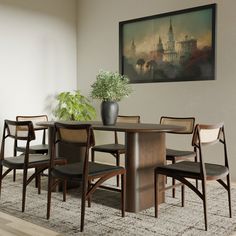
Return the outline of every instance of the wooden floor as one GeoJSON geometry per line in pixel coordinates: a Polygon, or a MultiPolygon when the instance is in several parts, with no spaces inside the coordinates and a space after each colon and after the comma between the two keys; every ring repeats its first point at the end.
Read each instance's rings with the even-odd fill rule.
{"type": "Polygon", "coordinates": [[[0,235],[3,236],[61,236],[63,235],[56,232],[50,230],[36,225],[26,221],[4,213],[0,212],[0,235]]]}

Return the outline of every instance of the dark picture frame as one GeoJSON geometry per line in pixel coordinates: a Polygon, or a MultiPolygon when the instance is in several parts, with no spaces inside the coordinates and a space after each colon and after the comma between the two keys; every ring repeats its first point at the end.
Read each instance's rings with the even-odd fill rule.
{"type": "Polygon", "coordinates": [[[150,16],[119,22],[119,70],[121,74],[125,75],[130,79],[130,83],[142,83],[165,82],[215,80],[215,45],[216,11],[216,3],[207,5],[191,8],[150,16]]]}

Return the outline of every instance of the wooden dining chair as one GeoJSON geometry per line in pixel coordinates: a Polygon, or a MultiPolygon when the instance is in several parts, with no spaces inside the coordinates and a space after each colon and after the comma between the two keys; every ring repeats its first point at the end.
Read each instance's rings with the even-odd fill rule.
{"type": "MultiPolygon", "coordinates": [[[[191,135],[190,140],[192,139],[192,135],[194,130],[195,121],[195,117],[176,117],[162,116],[160,119],[160,124],[170,125],[174,125],[183,127],[185,129],[173,131],[167,133],[175,134],[175,135],[177,139],[177,135],[183,135],[187,136],[191,135]]],[[[173,149],[167,148],[166,151],[166,159],[167,161],[171,161],[172,165],[179,161],[193,159],[196,163],[197,159],[197,156],[194,150],[188,151],[190,150],[173,149]]],[[[172,178],[172,186],[169,188],[172,188],[172,197],[175,197],[175,188],[176,182],[174,178],[172,178]]],[[[189,143],[190,143],[191,146],[191,140],[189,143]]],[[[197,186],[197,181],[196,184],[197,186]]]]}
{"type": "Polygon", "coordinates": [[[100,185],[105,181],[117,175],[121,175],[121,190],[118,191],[121,192],[121,204],[122,218],[125,214],[125,203],[126,181],[125,177],[126,173],[125,167],[108,165],[94,162],[89,162],[89,153],[90,149],[94,144],[94,136],[92,126],[89,124],[85,124],[75,125],[59,123],[56,122],[54,128],[55,126],[54,142],[53,140],[52,153],[50,163],[48,185],[47,219],[51,218],[50,217],[51,200],[52,190],[60,181],[67,181],[82,182],[81,187],[82,191],[81,196],[81,208],[80,231],[82,232],[84,229],[85,207],[86,200],[88,200],[89,206],[91,206],[91,196],[100,185]],[[62,144],[62,143],[72,145],[76,147],[80,147],[85,152],[78,151],[78,158],[77,162],[73,163],[69,163],[70,156],[67,156],[68,164],[61,166],[55,166],[54,161],[56,157],[56,146],[62,144]],[[95,181],[92,184],[92,180],[95,181]]]}
{"type": "MultiPolygon", "coordinates": [[[[126,148],[124,144],[120,144],[118,138],[118,132],[116,131],[114,131],[114,143],[98,145],[92,147],[91,154],[91,158],[94,163],[95,159],[95,152],[109,153],[110,154],[116,159],[116,165],[119,166],[120,164],[120,156],[121,154],[125,154],[126,150],[126,148]]],[[[117,123],[140,123],[140,116],[123,116],[119,115],[117,118],[117,123]]],[[[119,186],[119,176],[117,176],[117,186],[119,186]]]]}
{"type": "MultiPolygon", "coordinates": [[[[48,155],[38,154],[30,154],[30,144],[35,138],[35,134],[32,121],[15,121],[5,120],[4,125],[2,141],[0,159],[1,160],[0,165],[0,194],[2,187],[2,182],[5,176],[13,170],[23,170],[23,180],[22,203],[22,213],[25,209],[26,193],[26,189],[29,183],[41,173],[49,167],[49,159],[48,155]],[[5,157],[5,144],[7,139],[12,139],[15,141],[20,141],[24,143],[24,153],[19,156],[5,157]],[[36,170],[34,173],[28,172],[30,168],[35,168],[36,170]],[[2,170],[4,166],[6,169],[2,170]]],[[[58,164],[66,162],[62,159],[54,161],[58,164]]],[[[38,177],[38,192],[40,195],[40,182],[38,177]]]]}
{"type": "MultiPolygon", "coordinates": [[[[164,190],[159,188],[159,175],[163,175],[171,177],[176,179],[183,184],[187,186],[197,194],[203,202],[205,227],[206,231],[208,227],[207,220],[207,210],[206,185],[206,181],[211,180],[216,180],[227,190],[228,194],[229,213],[230,219],[232,216],[231,199],[230,176],[228,159],[227,152],[225,132],[223,124],[209,125],[200,124],[196,126],[193,137],[192,144],[196,149],[199,157],[199,162],[184,161],[173,164],[165,165],[156,167],[155,170],[155,217],[159,217],[158,216],[159,193],[164,190]],[[223,145],[224,160],[224,164],[220,164],[206,163],[204,156],[206,153],[205,147],[206,148],[210,145],[215,145],[219,143],[223,145]],[[191,179],[200,180],[202,187],[202,191],[198,190],[198,188],[191,183],[191,179]]],[[[184,193],[182,196],[182,206],[184,199],[184,193]]],[[[217,159],[214,157],[214,163],[217,159]]]]}
{"type": "MultiPolygon", "coordinates": [[[[33,126],[35,134],[36,140],[41,134],[42,138],[41,144],[31,144],[29,148],[29,153],[32,154],[48,154],[48,144],[46,144],[46,133],[47,127],[39,126],[38,127],[37,122],[46,122],[49,120],[48,119],[47,115],[41,115],[29,116],[25,116],[19,115],[21,116],[16,116],[16,121],[31,121],[33,124],[33,126]]],[[[25,146],[19,146],[18,140],[16,139],[14,143],[14,156],[18,156],[18,152],[23,153],[25,153],[26,149],[25,146]]],[[[14,170],[13,175],[13,181],[15,181],[16,177],[16,170],[14,170]]],[[[36,182],[37,184],[37,179],[36,182]]]]}

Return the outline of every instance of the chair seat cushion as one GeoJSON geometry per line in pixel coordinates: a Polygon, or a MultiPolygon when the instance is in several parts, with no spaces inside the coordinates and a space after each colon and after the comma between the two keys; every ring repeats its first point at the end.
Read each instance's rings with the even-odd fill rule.
{"type": "MultiPolygon", "coordinates": [[[[24,167],[24,155],[19,155],[21,156],[11,157],[6,158],[2,161],[2,165],[8,167],[8,168],[17,169],[23,169],[24,167]]],[[[32,168],[38,165],[49,164],[49,161],[50,159],[48,155],[34,154],[30,154],[29,157],[29,168],[32,167],[32,168]]]]}
{"type": "Polygon", "coordinates": [[[170,149],[166,149],[166,158],[167,160],[171,160],[175,159],[177,160],[183,158],[183,159],[188,158],[196,157],[194,156],[196,155],[194,151],[188,151],[178,150],[170,149]]]}
{"type": "MultiPolygon", "coordinates": [[[[48,145],[46,144],[41,144],[37,145],[34,145],[30,146],[29,151],[29,153],[35,154],[33,153],[41,154],[48,153],[48,145]]],[[[25,147],[17,147],[16,150],[20,152],[25,152],[25,147]]]]}
{"type": "MultiPolygon", "coordinates": [[[[76,179],[82,179],[83,168],[83,164],[80,162],[76,162],[78,163],[71,163],[66,165],[60,166],[55,166],[52,170],[52,175],[55,177],[61,178],[76,179]]],[[[117,171],[124,170],[124,168],[120,166],[115,166],[109,165],[93,162],[89,162],[89,166],[88,168],[89,174],[87,174],[91,177],[95,177],[100,175],[107,174],[117,171]]]]}
{"type": "Polygon", "coordinates": [[[115,144],[116,143],[112,144],[107,144],[101,145],[97,145],[92,148],[93,150],[94,151],[107,152],[111,153],[109,152],[114,152],[125,153],[126,149],[125,145],[119,144],[115,144]]]}
{"type": "MultiPolygon", "coordinates": [[[[195,178],[200,179],[200,163],[198,162],[184,161],[173,164],[161,166],[158,166],[156,169],[157,173],[164,174],[168,176],[179,176],[189,178],[195,178]]],[[[227,175],[229,172],[228,168],[224,166],[216,164],[205,163],[206,173],[206,177],[208,180],[212,180],[219,179],[227,175]]]]}

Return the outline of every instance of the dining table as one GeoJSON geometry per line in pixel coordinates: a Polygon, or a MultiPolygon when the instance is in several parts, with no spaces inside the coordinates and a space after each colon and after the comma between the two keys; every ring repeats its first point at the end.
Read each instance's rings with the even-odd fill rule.
{"type": "MultiPolygon", "coordinates": [[[[138,123],[133,124],[129,123],[117,123],[114,125],[103,125],[103,123],[99,121],[58,121],[59,122],[76,125],[81,124],[91,124],[94,130],[107,131],[113,131],[124,132],[125,136],[125,144],[126,148],[125,159],[125,167],[127,172],[126,177],[126,211],[131,212],[138,212],[154,206],[154,170],[156,166],[166,164],[166,133],[184,129],[180,126],[168,125],[153,123],[138,123]]],[[[53,139],[54,128],[54,124],[56,121],[50,121],[46,122],[38,122],[37,125],[48,127],[48,134],[49,154],[50,152],[53,139]]],[[[63,147],[61,150],[64,158],[68,155],[75,155],[76,153],[69,148],[63,147]]],[[[161,189],[165,187],[165,179],[163,176],[158,183],[161,189]]],[[[159,196],[160,198],[159,203],[165,202],[165,196],[163,191],[159,196]]]]}

